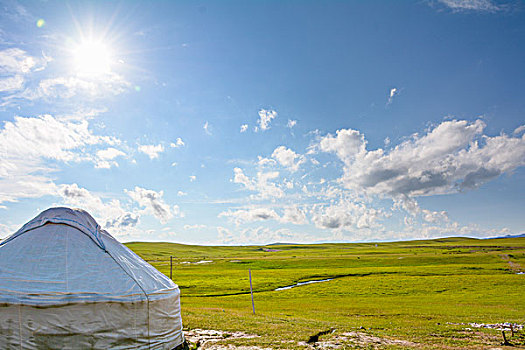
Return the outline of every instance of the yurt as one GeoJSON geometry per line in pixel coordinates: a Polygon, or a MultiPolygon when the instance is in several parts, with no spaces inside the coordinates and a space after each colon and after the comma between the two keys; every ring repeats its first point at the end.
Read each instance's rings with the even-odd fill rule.
{"type": "Polygon", "coordinates": [[[88,213],[82,210],[65,208],[51,208],[41,213],[11,236],[0,242],[0,349],[175,349],[184,347],[180,311],[179,288],[172,281],[104,231],[88,213]]]}

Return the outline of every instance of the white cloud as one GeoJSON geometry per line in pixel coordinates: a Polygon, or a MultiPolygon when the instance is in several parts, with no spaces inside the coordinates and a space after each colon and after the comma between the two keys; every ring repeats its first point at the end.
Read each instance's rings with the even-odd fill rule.
{"type": "Polygon", "coordinates": [[[63,184],[58,186],[57,191],[58,195],[62,197],[67,204],[81,208],[89,212],[95,213],[99,213],[104,208],[104,204],[99,196],[94,195],[86,189],[80,187],[75,183],[71,184],[63,184]]]}
{"type": "Polygon", "coordinates": [[[413,220],[406,220],[405,230],[403,234],[398,234],[394,237],[402,237],[406,239],[423,238],[429,239],[454,236],[473,237],[493,237],[507,235],[511,231],[507,228],[489,229],[481,227],[476,224],[472,224],[462,225],[457,222],[451,221],[447,218],[438,222],[428,222],[418,223],[413,220]]]}
{"type": "Polygon", "coordinates": [[[272,220],[287,224],[303,225],[308,223],[307,210],[296,205],[290,205],[283,208],[280,215],[276,210],[269,207],[261,206],[250,206],[240,209],[229,209],[218,214],[218,218],[226,218],[231,222],[235,223],[238,226],[242,224],[255,222],[258,221],[263,221],[272,220]]]}
{"type": "Polygon", "coordinates": [[[304,157],[299,155],[290,149],[289,149],[284,146],[280,146],[276,148],[272,154],[272,157],[276,159],[281,165],[287,167],[290,171],[294,172],[298,170],[300,165],[306,161],[304,157]],[[296,161],[297,158],[297,163],[296,161]]]}
{"type": "MultiPolygon", "coordinates": [[[[23,168],[18,165],[16,171],[20,171],[22,174],[16,176],[11,178],[7,177],[0,177],[0,203],[7,202],[16,202],[20,199],[27,198],[38,198],[47,195],[52,195],[56,193],[56,185],[49,176],[34,175],[28,172],[37,171],[33,168],[23,168]]],[[[50,171],[52,169],[44,169],[50,171]]]]}
{"type": "Polygon", "coordinates": [[[103,201],[99,196],[92,193],[86,189],[81,187],[75,184],[63,184],[58,186],[57,193],[62,199],[64,204],[80,208],[85,210],[95,217],[98,222],[113,235],[129,234],[139,221],[139,216],[137,213],[126,211],[118,200],[113,199],[109,201],[103,201]]]}
{"type": "Polygon", "coordinates": [[[284,208],[282,216],[281,216],[273,209],[266,207],[251,207],[235,210],[229,210],[221,212],[218,216],[219,218],[224,217],[232,221],[237,225],[258,221],[275,220],[284,223],[290,223],[298,225],[302,225],[307,223],[306,211],[295,206],[288,206],[284,208]]]}
{"type": "MultiPolygon", "coordinates": [[[[108,111],[108,109],[104,107],[105,108],[96,108],[82,107],[82,106],[73,111],[69,111],[63,114],[57,115],[56,118],[57,119],[65,121],[77,121],[88,120],[92,119],[97,116],[108,111]]],[[[104,123],[100,121],[96,123],[97,128],[103,129],[106,127],[104,123]]]]}
{"type": "Polygon", "coordinates": [[[290,223],[298,225],[303,225],[308,223],[308,222],[305,211],[301,209],[296,206],[289,206],[284,209],[284,211],[283,215],[280,220],[281,222],[286,223],[290,223]]]}
{"type": "Polygon", "coordinates": [[[165,223],[175,216],[181,216],[177,205],[172,208],[163,200],[163,191],[155,192],[157,191],[146,189],[136,186],[134,190],[124,190],[128,195],[142,207],[145,208],[145,212],[150,214],[157,218],[161,223],[165,223]]]}
{"type": "Polygon", "coordinates": [[[183,218],[185,217],[185,214],[181,211],[179,206],[177,205],[173,205],[172,210],[173,216],[183,218]]]}
{"type": "Polygon", "coordinates": [[[98,145],[116,145],[121,141],[112,137],[96,135],[90,130],[87,121],[65,121],[59,120],[49,115],[30,118],[17,117],[11,122],[5,122],[3,129],[0,129],[0,203],[6,201],[15,201],[21,198],[37,198],[47,194],[56,194],[56,186],[51,178],[50,174],[56,170],[56,164],[52,167],[48,165],[49,161],[60,162],[78,162],[85,161],[97,164],[100,160],[89,148],[98,145]]]}
{"type": "Polygon", "coordinates": [[[290,120],[289,118],[287,125],[287,127],[291,129],[297,124],[297,120],[290,120]]]}
{"type": "Polygon", "coordinates": [[[259,156],[258,155],[258,160],[257,164],[262,167],[267,166],[272,166],[276,164],[276,161],[272,159],[259,156]]]}
{"type": "Polygon", "coordinates": [[[110,148],[105,149],[97,151],[97,157],[101,159],[107,160],[111,160],[116,158],[117,157],[121,156],[125,156],[125,153],[115,148],[110,147],[110,148]]]}
{"type": "Polygon", "coordinates": [[[3,239],[8,236],[16,232],[19,227],[18,225],[9,225],[1,224],[0,222],[0,239],[3,239]]]}
{"type": "Polygon", "coordinates": [[[242,169],[238,168],[234,168],[234,175],[233,182],[236,183],[243,184],[247,190],[255,190],[255,187],[251,180],[244,174],[242,169]]]}
{"type": "Polygon", "coordinates": [[[423,216],[423,220],[430,223],[436,223],[449,221],[449,219],[448,215],[446,211],[432,211],[424,209],[422,210],[423,216]]]}
{"type": "Polygon", "coordinates": [[[160,153],[164,152],[164,147],[161,143],[157,145],[139,145],[138,150],[143,153],[147,155],[150,159],[154,159],[158,158],[160,153]]]}
{"type": "Polygon", "coordinates": [[[179,196],[186,196],[187,194],[188,193],[179,190],[177,194],[179,196]]]}
{"type": "Polygon", "coordinates": [[[173,239],[173,237],[177,236],[177,233],[173,231],[173,229],[169,227],[167,227],[160,230],[163,231],[159,233],[155,233],[153,232],[151,233],[155,235],[153,239],[156,240],[169,241],[173,239]]]}
{"type": "Polygon", "coordinates": [[[85,100],[91,100],[110,97],[118,95],[126,91],[132,85],[121,76],[115,73],[110,72],[102,76],[91,77],[81,76],[65,76],[49,78],[41,80],[36,87],[27,88],[19,93],[4,98],[6,104],[11,103],[20,99],[24,99],[32,101],[40,99],[48,100],[67,99],[71,99],[75,97],[79,97],[85,100]]]}
{"type": "Polygon", "coordinates": [[[219,243],[224,244],[235,244],[236,242],[235,236],[229,229],[219,226],[215,229],[217,229],[217,238],[219,243]]]}
{"type": "MultiPolygon", "coordinates": [[[[7,3],[3,6],[2,11],[3,11],[2,15],[10,19],[15,22],[22,23],[25,25],[33,25],[36,20],[36,18],[31,14],[29,12],[25,7],[15,2],[7,3]]],[[[0,31],[0,35],[1,33],[4,31],[0,31]]]]}
{"type": "Polygon", "coordinates": [[[336,131],[336,137],[329,134],[321,139],[319,146],[321,151],[334,153],[345,163],[351,162],[356,156],[358,154],[366,152],[366,143],[363,136],[359,131],[350,129],[342,129],[336,131]]]}
{"type": "Polygon", "coordinates": [[[0,92],[11,92],[19,90],[23,88],[24,80],[24,78],[20,75],[15,75],[15,76],[4,78],[0,78],[0,92]]]}
{"type": "Polygon", "coordinates": [[[415,222],[414,218],[409,216],[405,216],[404,219],[404,224],[412,229],[413,229],[412,227],[415,223],[415,222]]]}
{"type": "Polygon", "coordinates": [[[333,199],[342,196],[344,192],[345,191],[338,186],[326,185],[327,186],[323,186],[319,191],[318,194],[323,197],[333,199]]]}
{"type": "Polygon", "coordinates": [[[480,119],[473,122],[452,120],[443,122],[422,136],[416,134],[410,139],[387,151],[380,149],[372,151],[366,150],[366,142],[363,135],[355,130],[344,129],[337,131],[337,136],[327,135],[321,139],[319,147],[322,151],[335,153],[344,163],[344,174],[342,180],[347,188],[374,194],[385,194],[394,197],[401,195],[410,197],[416,196],[442,194],[475,188],[500,175],[511,171],[525,164],[525,137],[513,137],[503,134],[493,137],[481,136],[485,125],[480,119]]]}
{"type": "Polygon", "coordinates": [[[518,127],[514,130],[513,134],[516,135],[517,135],[525,131],[525,125],[522,125],[518,127]]]}
{"type": "Polygon", "coordinates": [[[3,129],[0,134],[0,145],[2,145],[3,156],[15,157],[20,158],[25,157],[30,159],[43,157],[63,161],[79,161],[87,157],[76,151],[83,146],[103,143],[110,144],[116,144],[120,142],[118,139],[110,137],[94,135],[88,128],[88,123],[85,121],[76,122],[68,121],[60,121],[49,115],[45,115],[33,118],[15,117],[13,122],[6,122],[3,129]]]}
{"type": "Polygon", "coordinates": [[[207,225],[202,224],[198,224],[190,225],[186,224],[185,226],[184,224],[184,229],[187,230],[201,230],[207,228],[207,225]]]}
{"type": "Polygon", "coordinates": [[[191,175],[189,176],[190,182],[192,182],[196,181],[196,176],[195,175],[191,175]]]}
{"type": "Polygon", "coordinates": [[[390,105],[393,101],[394,97],[399,94],[399,90],[398,89],[394,87],[395,88],[390,89],[389,95],[387,103],[387,105],[390,105]]]}
{"type": "Polygon", "coordinates": [[[406,195],[398,195],[393,198],[394,205],[393,203],[393,209],[401,209],[413,216],[415,216],[421,213],[421,209],[417,201],[413,198],[409,197],[406,195]]]}
{"type": "Polygon", "coordinates": [[[248,128],[248,124],[243,124],[242,126],[241,124],[240,131],[242,133],[246,132],[248,128]]]}
{"type": "Polygon", "coordinates": [[[506,7],[505,6],[496,4],[494,1],[488,0],[438,0],[439,2],[455,11],[477,11],[494,12],[502,10],[506,7]]]}
{"type": "Polygon", "coordinates": [[[273,210],[268,208],[251,208],[247,209],[242,209],[233,211],[231,210],[219,213],[218,217],[226,217],[234,221],[238,225],[242,223],[258,221],[262,221],[272,219],[276,220],[279,219],[279,215],[273,210]]]}
{"type": "MultiPolygon", "coordinates": [[[[365,136],[357,130],[346,129],[338,130],[335,135],[317,136],[318,142],[311,149],[312,153],[323,152],[334,153],[342,162],[342,177],[337,179],[320,167],[315,167],[324,172],[306,173],[301,176],[289,174],[290,179],[281,177],[279,173],[271,169],[278,164],[290,168],[296,167],[302,156],[284,146],[277,147],[272,153],[272,159],[259,156],[254,168],[259,170],[255,176],[249,176],[239,167],[234,168],[233,182],[252,192],[250,196],[250,206],[223,210],[218,217],[226,218],[238,226],[235,230],[223,229],[221,234],[231,242],[244,242],[249,234],[238,228],[247,223],[272,221],[269,225],[284,224],[304,225],[311,223],[317,228],[330,231],[331,239],[341,240],[400,239],[414,238],[441,233],[456,236],[467,232],[471,235],[478,236],[473,229],[451,221],[446,211],[422,209],[416,200],[417,196],[451,193],[476,187],[502,173],[511,171],[519,166],[525,165],[525,137],[519,129],[514,137],[503,134],[494,137],[483,135],[485,124],[480,120],[470,122],[466,121],[448,120],[430,128],[421,134],[415,134],[399,144],[385,149],[368,150],[365,136]],[[404,216],[407,227],[396,231],[385,229],[391,225],[395,227],[403,223],[404,216]],[[261,201],[260,207],[253,204],[255,200],[261,201]],[[435,176],[445,181],[434,181],[435,176]]],[[[331,164],[339,168],[339,163],[322,156],[324,165],[331,164]]]]}
{"type": "Polygon", "coordinates": [[[203,126],[203,128],[206,134],[208,135],[212,135],[211,131],[211,127],[208,121],[207,120],[203,126]]]}
{"type": "Polygon", "coordinates": [[[279,172],[272,171],[270,172],[258,172],[256,178],[252,179],[246,176],[240,168],[234,168],[234,175],[233,182],[241,184],[248,190],[258,192],[258,195],[250,197],[253,199],[258,199],[279,198],[283,197],[284,193],[275,183],[270,181],[279,177],[279,172]]]}
{"type": "Polygon", "coordinates": [[[5,76],[23,74],[27,74],[36,70],[42,70],[50,60],[48,57],[44,56],[41,58],[37,58],[29,55],[23,50],[16,48],[8,48],[10,49],[0,50],[0,74],[5,76]]]}
{"type": "Polygon", "coordinates": [[[88,100],[108,97],[117,95],[127,90],[132,85],[121,76],[113,72],[95,76],[81,76],[77,75],[46,77],[40,80],[35,76],[30,74],[39,71],[43,71],[52,59],[44,54],[40,57],[31,56],[21,49],[13,48],[0,51],[0,91],[8,93],[3,98],[3,105],[16,104],[19,99],[33,101],[39,99],[49,100],[64,99],[70,99],[74,97],[80,97],[88,100]]]}
{"type": "Polygon", "coordinates": [[[219,244],[237,245],[256,244],[263,245],[273,243],[295,243],[310,242],[314,241],[314,237],[303,233],[296,233],[286,229],[273,230],[265,227],[249,228],[243,230],[236,234],[224,227],[217,227],[218,234],[217,236],[219,244]]]}
{"type": "MultiPolygon", "coordinates": [[[[259,118],[257,122],[259,126],[260,129],[264,131],[270,128],[270,124],[273,119],[277,117],[277,112],[273,110],[268,110],[262,109],[257,113],[259,114],[259,118]]],[[[258,131],[258,129],[255,130],[258,131]]]]}
{"type": "Polygon", "coordinates": [[[449,221],[448,213],[445,211],[432,211],[425,209],[420,208],[418,202],[413,198],[404,195],[400,195],[393,199],[394,203],[392,209],[399,209],[403,210],[413,217],[409,220],[412,224],[415,222],[413,218],[415,218],[420,215],[422,220],[429,223],[443,223],[449,221]]]}
{"type": "Polygon", "coordinates": [[[138,214],[129,212],[127,212],[111,220],[107,220],[105,226],[107,230],[111,230],[112,235],[118,235],[136,233],[131,229],[138,225],[140,217],[138,214]]]}
{"type": "Polygon", "coordinates": [[[177,138],[175,142],[170,143],[170,147],[174,148],[178,148],[184,146],[185,144],[181,138],[179,138],[181,137],[177,138]]]}
{"type": "Polygon", "coordinates": [[[95,168],[100,169],[109,169],[112,167],[118,167],[118,162],[114,161],[110,161],[100,160],[95,164],[95,168]]]}
{"type": "Polygon", "coordinates": [[[317,228],[334,229],[344,229],[348,230],[354,228],[360,229],[371,228],[377,228],[382,227],[379,223],[386,215],[381,209],[369,208],[363,203],[359,203],[344,199],[342,199],[337,202],[327,205],[315,204],[312,209],[312,220],[317,228]]]}
{"type": "Polygon", "coordinates": [[[279,198],[283,197],[284,193],[281,188],[280,188],[274,183],[270,181],[279,177],[279,172],[273,171],[275,172],[258,172],[256,182],[256,189],[259,193],[258,197],[263,199],[268,198],[279,198]]]}
{"type": "Polygon", "coordinates": [[[120,156],[124,156],[127,155],[123,152],[115,148],[111,147],[109,148],[97,151],[96,155],[97,157],[96,168],[109,168],[113,166],[118,166],[118,164],[114,159],[120,156]]]}

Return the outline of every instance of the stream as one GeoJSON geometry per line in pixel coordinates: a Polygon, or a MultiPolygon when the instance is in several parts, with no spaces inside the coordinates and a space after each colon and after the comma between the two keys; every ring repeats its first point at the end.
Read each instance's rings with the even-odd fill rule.
{"type": "Polygon", "coordinates": [[[291,289],[295,287],[314,283],[318,283],[325,282],[333,280],[333,278],[329,278],[329,279],[318,280],[314,280],[302,282],[299,282],[293,285],[292,285],[281,287],[274,289],[274,291],[279,291],[291,289]]]}

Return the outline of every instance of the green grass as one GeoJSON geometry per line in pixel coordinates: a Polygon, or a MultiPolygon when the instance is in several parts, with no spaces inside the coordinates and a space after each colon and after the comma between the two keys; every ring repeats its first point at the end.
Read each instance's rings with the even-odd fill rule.
{"type": "MultiPolygon", "coordinates": [[[[310,335],[333,327],[337,329],[336,334],[358,330],[375,336],[406,340],[422,344],[429,348],[482,348],[488,345],[498,346],[502,339],[499,331],[486,329],[464,330],[470,326],[458,323],[493,323],[506,322],[525,323],[525,275],[517,275],[515,268],[521,265],[525,271],[525,238],[489,240],[462,238],[448,238],[438,240],[364,244],[287,245],[228,247],[193,246],[168,243],[128,243],[129,247],[162,272],[169,276],[169,257],[173,256],[173,279],[181,288],[182,317],[185,327],[240,331],[262,335],[258,338],[237,341],[238,344],[283,348],[301,347],[297,342],[307,340],[310,335]],[[335,277],[332,281],[303,286],[283,291],[272,291],[276,288],[302,281],[335,277]],[[252,270],[256,315],[252,315],[249,291],[248,269],[252,270]],[[210,259],[209,264],[182,264],[210,259]],[[266,252],[263,248],[280,250],[276,252],[266,252]]],[[[517,335],[510,342],[524,345],[523,336],[517,335]]]]}

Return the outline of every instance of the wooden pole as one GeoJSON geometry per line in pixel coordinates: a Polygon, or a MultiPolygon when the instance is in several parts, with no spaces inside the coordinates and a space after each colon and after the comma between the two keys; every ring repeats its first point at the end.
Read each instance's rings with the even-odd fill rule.
{"type": "Polygon", "coordinates": [[[502,330],[502,334],[504,342],[503,341],[502,345],[507,346],[511,346],[512,344],[506,339],[505,332],[506,331],[502,330]]]}
{"type": "Polygon", "coordinates": [[[170,256],[170,279],[172,279],[172,264],[173,266],[172,259],[174,257],[170,256]]]}
{"type": "Polygon", "coordinates": [[[251,296],[252,306],[252,310],[254,315],[255,315],[255,311],[254,302],[253,293],[252,280],[251,273],[251,269],[249,269],[249,273],[250,287],[251,296]]]}

